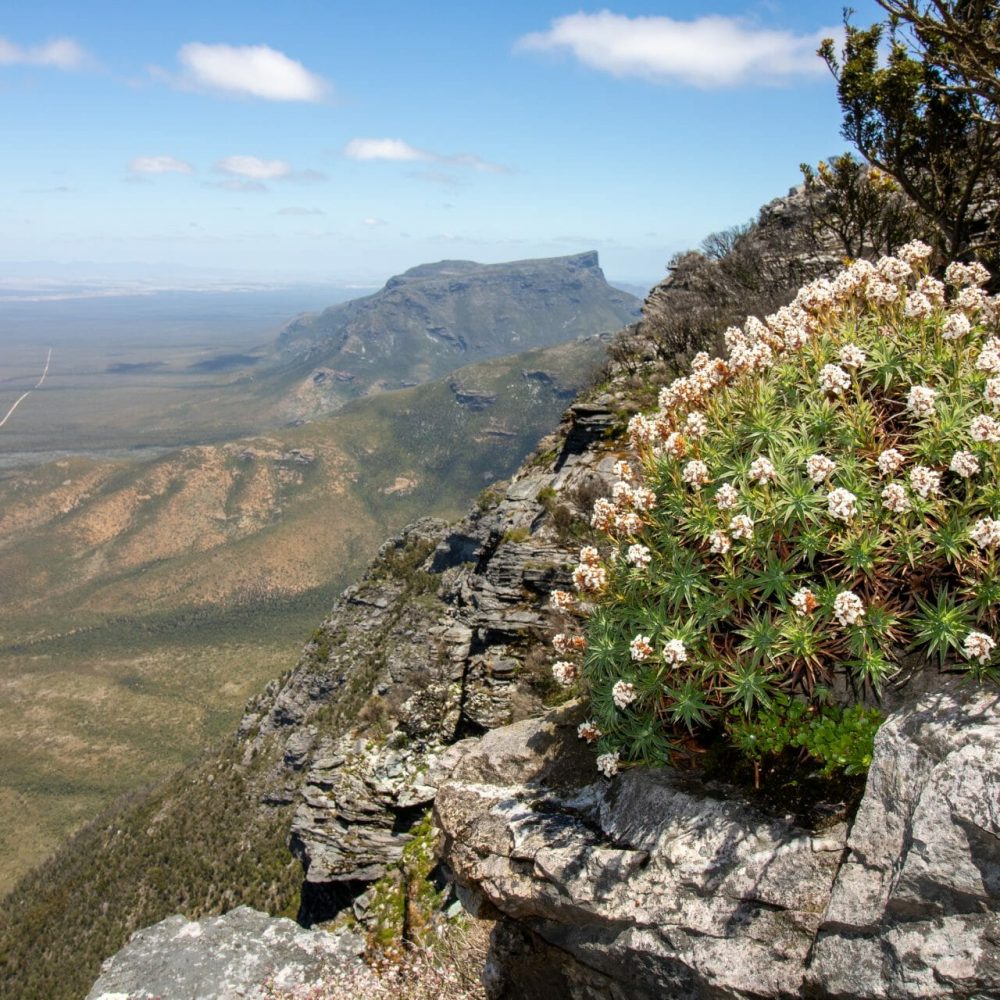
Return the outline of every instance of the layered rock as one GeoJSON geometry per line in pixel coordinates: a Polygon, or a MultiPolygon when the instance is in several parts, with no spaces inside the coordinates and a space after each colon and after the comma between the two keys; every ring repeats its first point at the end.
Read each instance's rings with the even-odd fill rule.
{"type": "Polygon", "coordinates": [[[580,713],[572,708],[491,733],[469,751],[437,793],[436,820],[446,835],[445,860],[470,909],[499,918],[487,980],[493,998],[645,998],[878,997],[982,998],[1000,996],[1000,713],[995,693],[980,694],[952,683],[945,683],[894,711],[880,732],[865,795],[850,831],[843,822],[820,832],[800,828],[792,818],[767,815],[730,788],[667,769],[627,771],[610,782],[596,774],[592,755],[574,736],[580,713]]]}

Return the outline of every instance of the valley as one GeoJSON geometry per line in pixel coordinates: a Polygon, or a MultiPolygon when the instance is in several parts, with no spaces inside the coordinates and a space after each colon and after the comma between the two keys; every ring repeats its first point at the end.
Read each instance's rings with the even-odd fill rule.
{"type": "MultiPolygon", "coordinates": [[[[455,517],[489,484],[510,474],[595,371],[606,349],[597,332],[623,325],[633,300],[609,289],[610,306],[548,335],[542,325],[510,346],[555,339],[556,344],[458,367],[470,352],[446,346],[426,354],[407,379],[405,341],[390,350],[393,377],[350,386],[356,398],[333,397],[314,379],[323,341],[312,343],[307,360],[243,334],[210,349],[203,335],[125,345],[64,337],[54,345],[51,372],[0,433],[0,600],[5,610],[0,626],[0,810],[8,819],[0,829],[0,892],[54,850],[70,832],[120,796],[167,776],[230,730],[247,698],[290,667],[302,642],[385,537],[421,516],[455,517]]],[[[6,354],[0,406],[23,387],[40,349],[24,343],[6,354]]],[[[496,334],[479,354],[502,352],[504,339],[496,334]]],[[[353,363],[350,354],[334,362],[341,371],[353,363]]]]}

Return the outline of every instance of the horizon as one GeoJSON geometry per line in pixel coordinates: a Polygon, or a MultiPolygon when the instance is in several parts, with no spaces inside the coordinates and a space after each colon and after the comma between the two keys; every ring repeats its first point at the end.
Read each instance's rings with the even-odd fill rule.
{"type": "MultiPolygon", "coordinates": [[[[39,278],[80,265],[111,282],[129,268],[227,278],[372,287],[420,262],[466,258],[484,263],[557,256],[597,249],[608,280],[648,286],[661,278],[672,253],[696,246],[711,232],[744,222],[799,181],[798,166],[845,150],[833,80],[814,52],[819,38],[838,32],[840,4],[719,1],[709,10],[688,0],[647,6],[621,2],[610,9],[521,0],[490,11],[443,3],[417,8],[386,0],[359,10],[339,10],[308,0],[280,9],[229,2],[206,7],[183,0],[166,11],[54,0],[9,11],[0,26],[0,98],[17,141],[0,167],[0,268],[7,272],[43,264],[39,278]]],[[[876,5],[858,3],[858,24],[878,18],[876,5]]]]}

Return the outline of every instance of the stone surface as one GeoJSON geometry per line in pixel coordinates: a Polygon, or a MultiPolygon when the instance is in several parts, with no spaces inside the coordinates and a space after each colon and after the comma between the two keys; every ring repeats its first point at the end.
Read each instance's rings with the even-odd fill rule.
{"type": "Polygon", "coordinates": [[[358,962],[364,943],[357,935],[342,931],[335,934],[304,929],[290,920],[273,918],[245,906],[221,916],[192,922],[176,915],[135,933],[125,947],[103,965],[101,975],[88,996],[88,1000],[264,1000],[268,995],[263,985],[268,982],[283,988],[305,985],[352,962],[358,962]]]}
{"type": "Polygon", "coordinates": [[[467,751],[436,795],[436,821],[446,835],[445,860],[471,910],[500,917],[486,979],[492,997],[525,1000],[683,997],[1000,998],[1000,699],[946,681],[894,711],[880,733],[865,797],[849,833],[844,823],[818,834],[759,811],[733,790],[666,769],[626,771],[610,782],[596,775],[591,752],[576,739],[574,707],[491,732],[467,751]]]}

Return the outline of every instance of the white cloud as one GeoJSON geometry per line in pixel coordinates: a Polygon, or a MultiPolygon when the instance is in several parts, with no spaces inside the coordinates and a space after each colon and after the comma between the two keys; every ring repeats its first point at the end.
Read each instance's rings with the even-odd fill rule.
{"type": "Polygon", "coordinates": [[[365,217],[362,221],[365,226],[374,227],[382,226],[386,224],[384,220],[376,217],[365,217]]]}
{"type": "Polygon", "coordinates": [[[380,139],[368,138],[356,138],[348,142],[343,151],[348,158],[363,161],[377,160],[410,161],[430,160],[434,158],[432,154],[415,148],[403,140],[387,138],[380,139]]]}
{"type": "Polygon", "coordinates": [[[447,155],[415,147],[400,138],[355,138],[348,142],[342,152],[348,158],[361,161],[396,161],[411,162],[418,161],[439,163],[465,167],[483,172],[496,173],[510,173],[510,168],[492,163],[474,154],[462,153],[447,155]]]}
{"type": "Polygon", "coordinates": [[[303,217],[310,216],[322,216],[326,214],[323,210],[316,208],[309,208],[298,206],[288,206],[276,211],[276,215],[283,216],[303,217]]]}
{"type": "Polygon", "coordinates": [[[156,155],[154,156],[143,156],[135,158],[130,165],[130,169],[133,173],[144,174],[154,174],[173,173],[192,174],[194,168],[188,163],[169,155],[156,155]]]}
{"type": "Polygon", "coordinates": [[[93,59],[75,40],[68,38],[58,38],[30,48],[20,47],[0,36],[0,65],[24,65],[55,68],[65,71],[71,71],[89,68],[96,63],[93,59]]]}
{"type": "Polygon", "coordinates": [[[225,44],[206,44],[194,42],[183,45],[178,53],[178,59],[185,73],[177,83],[183,86],[220,91],[226,93],[278,101],[294,101],[317,102],[323,100],[330,91],[329,83],[283,53],[264,45],[239,47],[225,44]]]}
{"type": "Polygon", "coordinates": [[[825,66],[815,53],[823,37],[838,36],[841,29],[824,28],[802,36],[789,31],[758,27],[738,18],[708,15],[687,22],[660,16],[640,16],[632,18],[605,10],[594,14],[578,13],[554,19],[547,31],[526,34],[514,45],[517,51],[569,51],[583,64],[619,77],[636,76],[660,83],[681,83],[703,88],[790,82],[794,78],[825,73],[825,66]]]}
{"type": "Polygon", "coordinates": [[[264,160],[255,156],[241,155],[234,155],[219,161],[215,166],[216,170],[223,173],[256,181],[270,180],[289,176],[292,172],[292,168],[287,162],[280,160],[264,160]]]}

